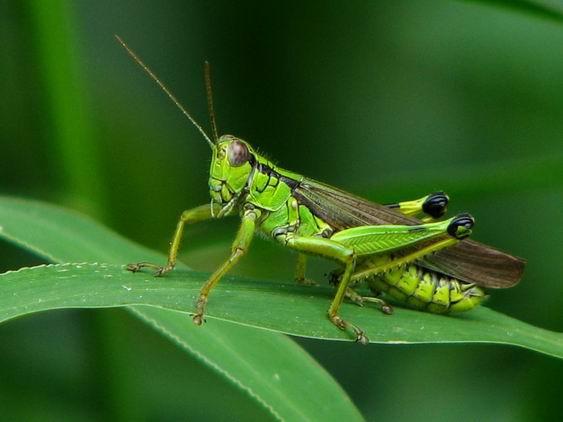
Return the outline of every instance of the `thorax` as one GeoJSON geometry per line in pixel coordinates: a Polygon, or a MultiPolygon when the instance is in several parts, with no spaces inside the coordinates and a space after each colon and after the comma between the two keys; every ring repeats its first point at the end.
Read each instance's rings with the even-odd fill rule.
{"type": "Polygon", "coordinates": [[[253,171],[248,182],[246,202],[250,203],[257,207],[270,212],[278,210],[287,203],[292,194],[293,189],[302,181],[303,176],[278,167],[269,161],[262,157],[258,157],[254,165],[253,171]]]}

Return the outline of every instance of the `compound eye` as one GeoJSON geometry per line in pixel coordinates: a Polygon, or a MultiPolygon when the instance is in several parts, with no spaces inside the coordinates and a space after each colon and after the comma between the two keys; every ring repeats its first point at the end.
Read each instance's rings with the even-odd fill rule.
{"type": "Polygon", "coordinates": [[[237,167],[242,165],[249,161],[249,152],[247,146],[243,143],[239,141],[233,141],[228,148],[228,156],[229,164],[234,167],[237,167]]]}

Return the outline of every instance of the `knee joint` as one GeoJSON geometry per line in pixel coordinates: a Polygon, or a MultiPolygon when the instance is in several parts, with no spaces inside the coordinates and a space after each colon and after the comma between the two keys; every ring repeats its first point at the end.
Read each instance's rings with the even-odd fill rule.
{"type": "Polygon", "coordinates": [[[188,223],[193,219],[192,214],[190,210],[183,211],[180,217],[180,220],[186,223],[188,223]]]}
{"type": "Polygon", "coordinates": [[[355,263],[356,259],[356,255],[354,251],[353,250],[349,250],[345,252],[343,256],[343,261],[346,265],[347,264],[355,263]]]}

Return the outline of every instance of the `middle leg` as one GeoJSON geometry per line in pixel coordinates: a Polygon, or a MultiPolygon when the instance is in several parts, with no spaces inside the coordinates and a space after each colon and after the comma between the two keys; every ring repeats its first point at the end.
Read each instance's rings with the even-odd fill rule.
{"type": "Polygon", "coordinates": [[[307,286],[315,286],[319,284],[310,279],[306,278],[307,255],[303,254],[304,253],[299,253],[297,259],[295,274],[295,281],[299,284],[307,286]]]}
{"type": "Polygon", "coordinates": [[[354,334],[357,342],[367,344],[369,341],[362,330],[358,327],[344,320],[339,314],[339,309],[345,296],[347,287],[355,267],[356,257],[354,250],[339,243],[325,238],[299,236],[292,233],[278,235],[276,239],[285,245],[303,254],[310,254],[319,256],[339,262],[345,267],[336,293],[332,301],[328,311],[328,317],[332,323],[342,330],[351,330],[354,334]]]}

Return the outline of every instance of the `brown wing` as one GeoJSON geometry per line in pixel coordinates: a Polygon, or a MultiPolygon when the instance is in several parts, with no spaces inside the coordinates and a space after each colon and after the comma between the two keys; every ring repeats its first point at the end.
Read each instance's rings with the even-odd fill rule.
{"type": "MultiPolygon", "coordinates": [[[[497,288],[505,288],[510,287],[518,283],[522,276],[525,264],[525,260],[510,255],[486,245],[470,240],[464,240],[454,246],[440,251],[419,261],[419,265],[467,282],[472,282],[484,287],[497,288]]],[[[414,225],[422,223],[418,219],[405,216],[390,208],[374,203],[328,185],[306,178],[294,189],[294,195],[298,201],[309,208],[311,212],[336,229],[341,230],[362,225],[370,225],[393,224],[414,225]]]]}

